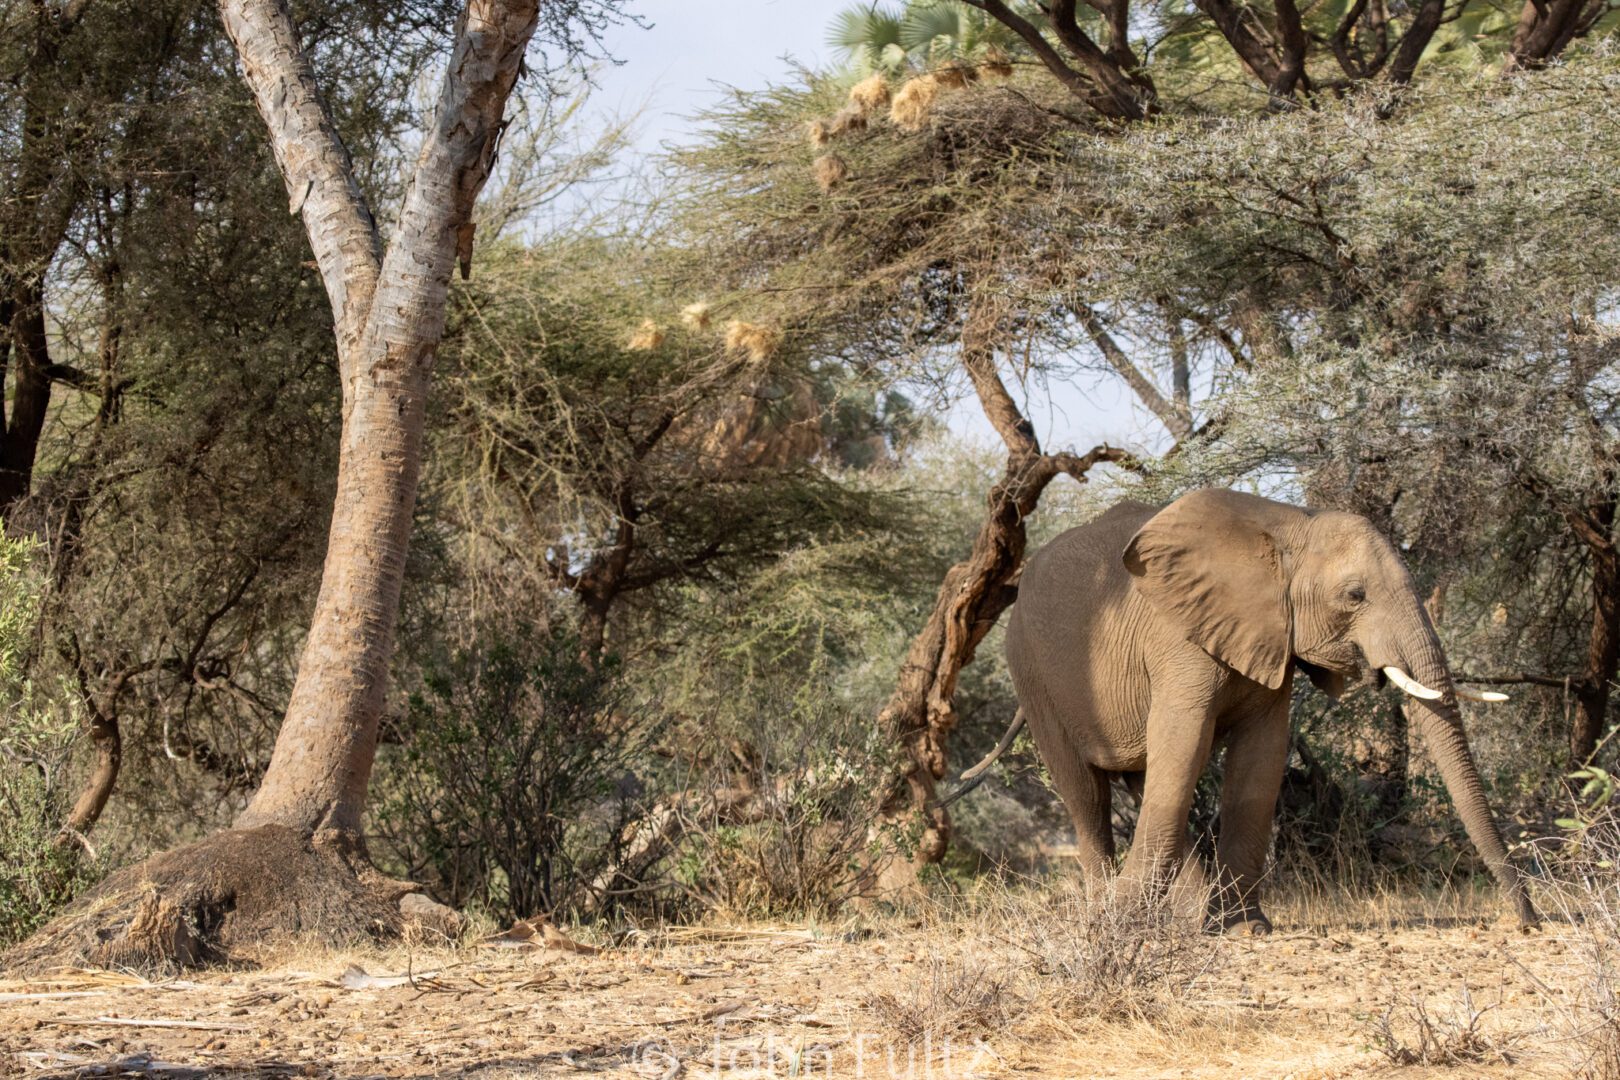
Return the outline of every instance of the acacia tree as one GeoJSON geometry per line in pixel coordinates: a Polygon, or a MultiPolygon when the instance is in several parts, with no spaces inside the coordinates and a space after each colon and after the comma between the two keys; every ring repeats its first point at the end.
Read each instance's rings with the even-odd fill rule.
{"type": "MultiPolygon", "coordinates": [[[[392,903],[409,886],[381,881],[367,868],[360,824],[383,703],[419,470],[430,370],[443,328],[449,279],[457,260],[466,274],[472,252],[474,203],[493,166],[504,112],[542,13],[540,0],[469,0],[458,22],[432,119],[427,126],[391,241],[386,245],[318,84],[286,0],[220,0],[220,10],[284,176],[293,213],[300,213],[332,308],[343,397],[337,492],[322,582],[291,698],[264,781],[233,829],[115,874],[89,899],[98,917],[49,927],[27,949],[37,957],[60,945],[104,959],[188,961],[204,958],[239,935],[284,929],[346,934],[395,921],[392,903]]],[[[602,16],[612,5],[546,3],[545,23],[565,44],[575,44],[569,20],[602,16]]]]}
{"type": "Polygon", "coordinates": [[[684,588],[732,583],[803,545],[882,527],[887,508],[879,498],[827,475],[816,462],[843,458],[856,433],[837,430],[832,417],[856,379],[830,364],[812,371],[791,348],[755,359],[726,345],[724,324],[701,306],[678,319],[697,291],[666,266],[678,258],[649,240],[569,236],[492,255],[479,279],[461,288],[445,349],[441,424],[426,499],[454,529],[468,608],[493,614],[522,611],[525,620],[543,617],[565,595],[577,613],[581,648],[589,664],[628,645],[684,588]]]}
{"type": "MultiPolygon", "coordinates": [[[[260,774],[294,667],[282,630],[303,623],[320,566],[320,533],[334,473],[337,418],[325,298],[310,272],[304,231],[286,215],[283,188],[260,134],[241,122],[247,101],[213,2],[162,0],[136,8],[98,3],[0,5],[0,73],[0,297],[0,370],[15,393],[0,454],[0,506],[8,529],[41,537],[45,587],[39,626],[25,660],[30,681],[73,696],[96,760],[57,840],[79,851],[117,785],[189,762],[211,775],[143,786],[143,795],[204,801],[260,774]],[[19,306],[15,287],[34,295],[19,306]]],[[[456,6],[443,0],[399,14],[383,4],[317,0],[300,8],[321,78],[387,57],[383,94],[335,102],[336,123],[367,160],[377,132],[396,129],[412,107],[399,88],[412,85],[431,51],[414,26],[456,6]]]]}
{"type": "Polygon", "coordinates": [[[1615,529],[1620,453],[1616,440],[1618,342],[1604,315],[1614,306],[1620,224],[1603,191],[1617,151],[1612,97],[1591,91],[1615,71],[1611,56],[1576,60],[1485,96],[1462,77],[1436,78],[1412,89],[1400,114],[1382,118],[1370,101],[1339,115],[1299,115],[1275,123],[1143,132],[1109,142],[1111,167],[1092,235],[1097,245],[1132,257],[1093,264],[1090,287],[1114,302],[1168,294],[1185,311],[1266,311],[1268,344],[1235,369],[1214,409],[1228,420],[1219,433],[1165,470],[1175,486],[1220,482],[1265,471],[1297,473],[1313,502],[1366,513],[1400,541],[1436,586],[1431,605],[1463,681],[1525,687],[1521,708],[1532,714],[1560,690],[1535,726],[1559,727],[1558,767],[1583,765],[1603,743],[1620,656],[1620,542],[1615,529]],[[1535,191],[1537,214],[1524,217],[1513,193],[1535,191]]]}
{"type": "Polygon", "coordinates": [[[911,0],[893,12],[871,4],[846,10],[835,25],[832,41],[849,51],[862,67],[898,68],[909,59],[924,65],[985,39],[1012,48],[1044,68],[1070,95],[1094,113],[1112,120],[1138,121],[1170,108],[1182,94],[1206,96],[1213,84],[1256,87],[1271,106],[1284,107],[1324,100],[1359,85],[1405,86],[1439,53],[1454,50],[1470,58],[1481,52],[1507,72],[1542,67],[1559,57],[1574,41],[1597,30],[1616,10],[1611,0],[1524,0],[1517,22],[1494,6],[1477,0],[1428,0],[1398,5],[1382,0],[1358,0],[1336,5],[1298,5],[1292,0],[1246,3],[1239,0],[1187,0],[1161,5],[1132,5],[1130,0],[1051,0],[911,0]]]}
{"type": "Polygon", "coordinates": [[[737,268],[737,289],[757,305],[770,305],[800,347],[834,353],[894,378],[918,378],[966,388],[1002,444],[1006,466],[985,491],[984,515],[970,542],[945,574],[900,663],[893,690],[874,720],[885,737],[903,748],[899,771],[886,776],[873,794],[885,821],[909,834],[923,860],[943,858],[952,829],[948,812],[934,802],[934,787],[948,772],[947,745],[957,719],[953,703],[960,674],[1002,612],[1013,602],[1027,542],[1027,521],[1051,483],[1063,476],[1083,484],[1098,465],[1130,463],[1131,454],[1107,444],[1076,451],[1042,446],[1009,385],[1035,367],[1063,378],[1083,366],[1126,378],[1172,432],[1191,431],[1192,410],[1179,369],[1168,399],[1111,335],[1104,315],[1085,306],[1072,223],[1085,218],[1066,142],[1084,135],[1062,114],[1063,90],[1036,76],[1001,88],[1004,64],[988,58],[978,76],[918,100],[896,92],[888,121],[880,114],[870,78],[851,90],[834,77],[817,81],[804,93],[782,90],[748,99],[715,118],[720,136],[682,157],[694,177],[693,218],[714,264],[737,268]],[[800,152],[783,151],[784,136],[796,129],[810,135],[800,152]]]}

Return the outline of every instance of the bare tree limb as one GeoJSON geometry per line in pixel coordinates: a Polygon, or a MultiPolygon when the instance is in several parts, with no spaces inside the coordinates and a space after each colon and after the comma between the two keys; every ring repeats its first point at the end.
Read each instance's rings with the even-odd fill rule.
{"type": "Polygon", "coordinates": [[[289,212],[303,215],[305,228],[333,310],[343,375],[350,378],[382,263],[381,243],[375,220],[356,179],[350,155],[340,140],[316,81],[313,66],[299,43],[296,26],[286,0],[221,0],[220,9],[225,28],[237,48],[246,81],[269,131],[271,148],[290,195],[289,212]]]}
{"type": "Polygon", "coordinates": [[[1184,410],[1167,400],[1149,378],[1139,370],[1109,333],[1089,305],[1077,305],[1076,312],[1083,327],[1105,359],[1125,380],[1137,397],[1164,425],[1176,439],[1183,439],[1193,431],[1190,410],[1184,410]]]}

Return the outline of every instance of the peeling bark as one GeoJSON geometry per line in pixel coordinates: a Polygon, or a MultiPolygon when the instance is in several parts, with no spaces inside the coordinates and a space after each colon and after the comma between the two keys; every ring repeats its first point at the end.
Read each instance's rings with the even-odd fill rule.
{"type": "Polygon", "coordinates": [[[334,310],[344,397],[338,487],[323,578],[287,713],[261,787],[236,824],[239,829],[278,824],[308,833],[335,831],[359,841],[362,809],[377,740],[420,465],[427,393],[461,227],[471,220],[472,206],[491,169],[505,109],[538,18],[538,0],[469,0],[393,238],[379,262],[376,229],[303,53],[286,0],[221,0],[221,12],[263,116],[295,210],[301,212],[334,310]]]}
{"type": "Polygon", "coordinates": [[[947,771],[947,739],[957,723],[952,704],[960,671],[972,660],[978,645],[1013,600],[1026,546],[1026,522],[1051,480],[1066,474],[1083,483],[1094,464],[1129,461],[1127,453],[1104,444],[1082,455],[1045,453],[999,376],[993,348],[972,328],[964,334],[963,361],[983,410],[1009,451],[1003,477],[989,492],[985,517],[968,558],[948,570],[926,623],[910,645],[890,699],[878,717],[879,728],[904,746],[901,776],[889,790],[881,793],[884,813],[891,820],[909,813],[919,816],[923,825],[916,855],[921,862],[938,862],[946,854],[952,830],[948,810],[935,804],[935,786],[947,771]]]}

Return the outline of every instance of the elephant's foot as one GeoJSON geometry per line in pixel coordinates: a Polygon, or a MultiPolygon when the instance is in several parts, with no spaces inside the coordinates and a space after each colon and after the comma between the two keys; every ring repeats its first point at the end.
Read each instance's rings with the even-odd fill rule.
{"type": "Polygon", "coordinates": [[[1266,915],[1258,908],[1241,911],[1218,913],[1211,921],[1211,930],[1235,936],[1251,936],[1258,937],[1270,935],[1272,929],[1272,925],[1266,915]]]}

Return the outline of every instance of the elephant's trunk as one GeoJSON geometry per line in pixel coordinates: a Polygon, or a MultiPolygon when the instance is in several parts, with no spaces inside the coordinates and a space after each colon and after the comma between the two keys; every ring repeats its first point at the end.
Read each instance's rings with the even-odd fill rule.
{"type": "Polygon", "coordinates": [[[1539,921],[1520,873],[1509,861],[1506,846],[1486,799],[1483,784],[1467,741],[1450,676],[1437,636],[1421,605],[1414,604],[1418,628],[1402,642],[1402,666],[1422,684],[1450,693],[1438,700],[1425,700],[1408,695],[1403,703],[1409,722],[1421,732],[1469,837],[1515,908],[1521,926],[1533,926],[1539,921]]]}

